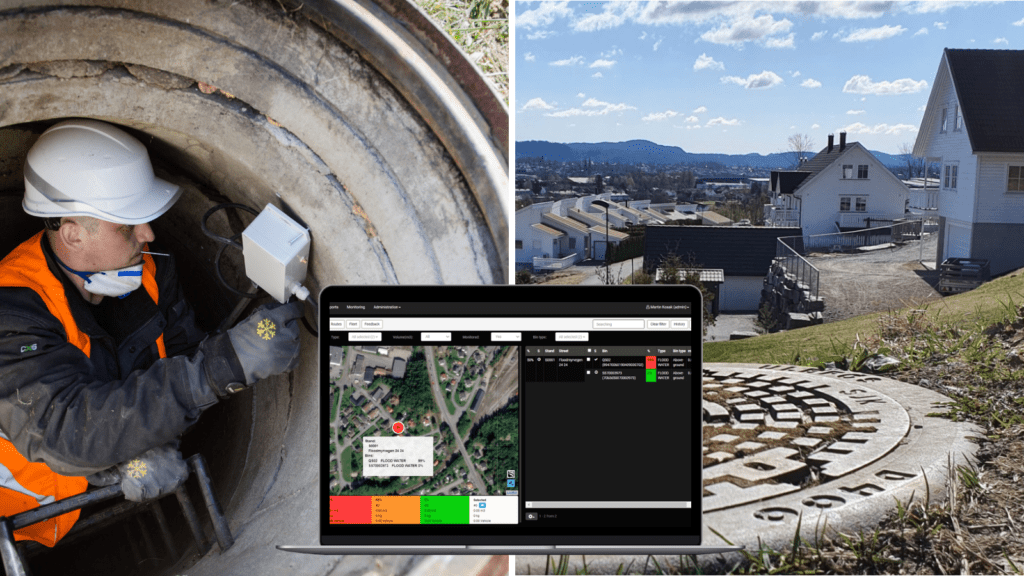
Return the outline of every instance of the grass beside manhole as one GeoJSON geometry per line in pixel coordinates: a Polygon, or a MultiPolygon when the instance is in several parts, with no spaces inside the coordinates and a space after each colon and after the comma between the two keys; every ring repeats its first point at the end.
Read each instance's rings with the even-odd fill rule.
{"type": "MultiPolygon", "coordinates": [[[[739,561],[726,565],[698,565],[691,557],[657,557],[618,566],[617,574],[698,574],[707,571],[739,574],[804,573],[952,574],[957,573],[1024,574],[1024,493],[1019,488],[1024,475],[1024,280],[1019,271],[972,290],[926,306],[867,315],[840,322],[744,340],[706,344],[704,361],[822,366],[830,362],[843,369],[861,370],[868,358],[881,354],[898,359],[899,365],[884,376],[939,391],[950,398],[945,417],[977,424],[985,434],[974,465],[950,465],[950,480],[941,495],[935,487],[902,502],[873,529],[843,534],[828,526],[801,526],[786,550],[748,547],[739,561]]],[[[585,557],[574,563],[568,556],[550,556],[544,574],[589,574],[585,557]]]]}

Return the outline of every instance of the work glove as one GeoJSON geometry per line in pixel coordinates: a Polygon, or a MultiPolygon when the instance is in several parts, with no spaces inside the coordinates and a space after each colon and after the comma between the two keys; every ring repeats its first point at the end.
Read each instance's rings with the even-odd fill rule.
{"type": "MultiPolygon", "coordinates": [[[[299,320],[304,314],[303,302],[298,300],[287,304],[272,303],[262,306],[246,319],[227,332],[246,378],[245,384],[249,386],[269,376],[290,371],[297,365],[300,350],[299,329],[299,320]]],[[[227,392],[237,392],[240,388],[236,389],[229,385],[225,388],[227,392]]]]}
{"type": "Polygon", "coordinates": [[[171,444],[149,450],[133,459],[96,473],[87,477],[88,482],[95,486],[107,486],[120,482],[125,498],[132,501],[140,502],[155,499],[174,491],[184,482],[188,475],[188,469],[179,451],[171,444]]]}

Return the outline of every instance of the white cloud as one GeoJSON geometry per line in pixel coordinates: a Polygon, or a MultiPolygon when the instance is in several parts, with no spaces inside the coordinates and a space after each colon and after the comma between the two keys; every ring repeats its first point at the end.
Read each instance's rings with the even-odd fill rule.
{"type": "Polygon", "coordinates": [[[602,78],[603,76],[604,75],[600,72],[598,72],[594,74],[593,73],[592,78],[602,78]]]}
{"type": "Polygon", "coordinates": [[[692,116],[687,117],[685,120],[688,123],[698,123],[700,119],[696,116],[690,115],[692,116]]]}
{"type": "Polygon", "coordinates": [[[562,2],[549,2],[541,3],[537,9],[531,10],[516,14],[516,27],[528,29],[537,26],[546,26],[551,24],[558,18],[571,16],[574,12],[569,6],[569,2],[564,1],[562,2]]]}
{"type": "Polygon", "coordinates": [[[765,47],[770,48],[795,48],[794,40],[795,38],[795,33],[790,33],[788,37],[784,39],[780,38],[767,38],[765,42],[765,47]]]}
{"type": "Polygon", "coordinates": [[[928,87],[927,81],[923,80],[917,81],[907,78],[891,81],[872,82],[869,76],[863,75],[855,75],[844,85],[843,92],[846,93],[884,95],[896,95],[920,92],[928,87]]]}
{"type": "Polygon", "coordinates": [[[796,72],[792,72],[791,75],[792,78],[796,78],[800,76],[801,75],[800,71],[794,71],[796,72]]]}
{"type": "Polygon", "coordinates": [[[541,98],[537,97],[530,100],[523,106],[522,110],[549,110],[555,107],[547,103],[541,98]]]}
{"type": "Polygon", "coordinates": [[[581,92],[577,94],[578,99],[579,98],[584,98],[586,97],[584,93],[581,92]]]}
{"type": "Polygon", "coordinates": [[[641,36],[639,36],[638,40],[645,40],[647,36],[647,32],[643,30],[641,36]]]}
{"type": "Polygon", "coordinates": [[[914,35],[914,36],[923,35],[927,35],[929,32],[927,28],[923,27],[917,31],[914,35]]]}
{"type": "Polygon", "coordinates": [[[706,53],[702,53],[696,60],[693,66],[694,70],[711,69],[724,69],[724,63],[716,61],[711,57],[707,56],[706,53]]]}
{"type": "Polygon", "coordinates": [[[1008,40],[1004,37],[1000,37],[1002,38],[996,38],[993,42],[993,43],[998,44],[1004,44],[1008,45],[1009,44],[1008,40]]]}
{"type": "Polygon", "coordinates": [[[707,108],[705,106],[701,106],[694,110],[693,109],[693,113],[696,114],[707,112],[707,108]]]}
{"type": "Polygon", "coordinates": [[[1021,20],[1014,22],[1013,23],[1014,26],[1024,26],[1024,18],[1021,19],[1021,20]]]}
{"type": "Polygon", "coordinates": [[[800,84],[801,86],[807,88],[819,88],[823,85],[821,82],[814,79],[809,78],[800,84]]]}
{"type": "Polygon", "coordinates": [[[687,126],[687,128],[688,130],[693,129],[699,129],[702,127],[699,125],[696,125],[692,126],[687,126]]]}
{"type": "Polygon", "coordinates": [[[734,83],[743,86],[747,89],[767,89],[783,83],[783,79],[773,72],[766,70],[759,74],[752,74],[745,78],[731,76],[721,77],[722,83],[734,83]]]}
{"type": "Polygon", "coordinates": [[[820,40],[822,38],[827,35],[828,31],[827,30],[823,30],[815,33],[811,36],[811,40],[814,41],[820,40]]]}
{"type": "Polygon", "coordinates": [[[714,126],[718,125],[729,126],[737,126],[741,123],[738,119],[734,119],[728,120],[723,117],[719,117],[714,119],[709,120],[705,126],[714,126]]]}
{"type": "Polygon", "coordinates": [[[942,30],[946,30],[948,22],[934,22],[933,24],[935,28],[942,30]]]}
{"type": "Polygon", "coordinates": [[[610,68],[616,64],[616,60],[610,60],[598,59],[591,64],[588,68],[610,68]]]}
{"type": "Polygon", "coordinates": [[[645,5],[636,2],[644,7],[636,19],[638,23],[645,24],[662,25],[699,24],[719,20],[724,18],[733,19],[745,17],[749,17],[756,6],[743,3],[693,2],[650,2],[645,5]]]}
{"type": "Polygon", "coordinates": [[[578,32],[589,32],[618,27],[627,21],[636,17],[640,12],[642,5],[635,2],[610,2],[604,6],[604,11],[599,14],[589,14],[576,21],[573,25],[573,29],[578,32]]]}
{"type": "Polygon", "coordinates": [[[623,103],[613,104],[597,100],[593,98],[590,98],[581,104],[585,108],[572,108],[558,112],[546,113],[545,116],[554,117],[595,116],[603,116],[613,112],[618,112],[628,110],[635,110],[636,107],[623,103]]]}
{"type": "Polygon", "coordinates": [[[759,17],[736,18],[731,24],[721,24],[718,28],[708,31],[701,35],[701,39],[712,43],[729,45],[738,47],[749,41],[759,40],[788,32],[793,24],[787,19],[777,21],[770,15],[764,15],[759,17]]]}
{"type": "Polygon", "coordinates": [[[820,125],[816,123],[811,126],[812,131],[813,130],[821,128],[820,127],[820,125]]]}
{"type": "Polygon", "coordinates": [[[791,130],[797,129],[796,128],[796,126],[794,125],[792,125],[788,128],[791,130]]]}
{"type": "Polygon", "coordinates": [[[557,32],[541,30],[527,35],[527,40],[539,40],[549,38],[557,35],[557,32]]]}
{"type": "Polygon", "coordinates": [[[535,55],[527,51],[524,55],[524,59],[527,61],[535,61],[536,57],[535,55]]]}
{"type": "Polygon", "coordinates": [[[653,51],[657,51],[663,40],[664,39],[659,39],[653,46],[653,51]]]}
{"type": "Polygon", "coordinates": [[[857,122],[839,130],[844,131],[850,134],[896,135],[897,136],[905,132],[918,132],[917,126],[909,124],[903,124],[889,125],[884,123],[873,126],[869,126],[859,122],[857,122]]]}
{"type": "Polygon", "coordinates": [[[584,58],[581,56],[575,56],[570,58],[551,62],[550,61],[549,65],[554,66],[570,66],[578,64],[583,63],[584,58]]]}
{"type": "Polygon", "coordinates": [[[668,111],[656,113],[652,113],[640,119],[646,121],[661,121],[670,118],[672,118],[679,115],[679,113],[672,110],[668,110],[668,111]]]}
{"type": "Polygon", "coordinates": [[[853,110],[851,109],[846,112],[847,115],[856,115],[863,114],[867,111],[863,110],[853,110]]]}
{"type": "Polygon", "coordinates": [[[600,52],[601,59],[609,59],[614,57],[618,55],[622,55],[623,51],[618,48],[613,46],[612,50],[600,52]]]}
{"type": "Polygon", "coordinates": [[[890,38],[894,36],[899,35],[908,30],[901,26],[891,26],[885,25],[877,28],[863,28],[855,30],[846,37],[840,40],[843,42],[859,42],[880,40],[890,38]]]}
{"type": "Polygon", "coordinates": [[[925,105],[923,105],[918,108],[917,107],[917,111],[925,111],[927,106],[925,105]]]}

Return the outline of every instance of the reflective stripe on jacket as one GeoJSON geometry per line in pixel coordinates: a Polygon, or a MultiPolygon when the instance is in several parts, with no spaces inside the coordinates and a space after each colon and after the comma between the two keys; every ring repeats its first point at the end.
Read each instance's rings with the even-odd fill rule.
{"type": "MultiPolygon", "coordinates": [[[[0,434],[0,516],[9,516],[84,492],[89,484],[84,477],[64,476],[52,471],[44,462],[30,462],[21,455],[5,435],[0,434]]],[[[63,284],[49,269],[41,244],[43,232],[40,232],[13,250],[0,264],[0,287],[23,287],[32,289],[42,300],[51,314],[60,321],[67,335],[67,340],[87,356],[91,355],[91,342],[88,334],[79,330],[68,304],[63,284]]],[[[15,540],[34,540],[51,547],[68,532],[79,517],[80,511],[76,510],[16,531],[15,540]]],[[[155,264],[150,254],[144,254],[143,277],[142,284],[154,302],[158,303],[158,290],[155,275],[155,264]]],[[[167,357],[162,333],[156,341],[160,357],[167,357]]]]}

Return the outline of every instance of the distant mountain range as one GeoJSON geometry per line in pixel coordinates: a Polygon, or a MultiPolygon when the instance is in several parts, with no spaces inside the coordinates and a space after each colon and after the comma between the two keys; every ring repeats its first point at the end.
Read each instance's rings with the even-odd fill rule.
{"type": "MultiPolygon", "coordinates": [[[[605,162],[623,164],[692,164],[697,165],[712,162],[724,165],[766,169],[787,169],[793,165],[793,152],[777,153],[765,155],[753,153],[741,155],[709,153],[689,153],[679,147],[661,145],[645,140],[631,140],[617,143],[571,143],[565,144],[542,141],[530,141],[516,142],[516,159],[542,156],[547,160],[576,162],[588,159],[596,163],[605,162]]],[[[904,156],[871,151],[882,164],[889,166],[899,166],[905,164],[904,156]]],[[[816,149],[809,156],[816,154],[816,149]]]]}

